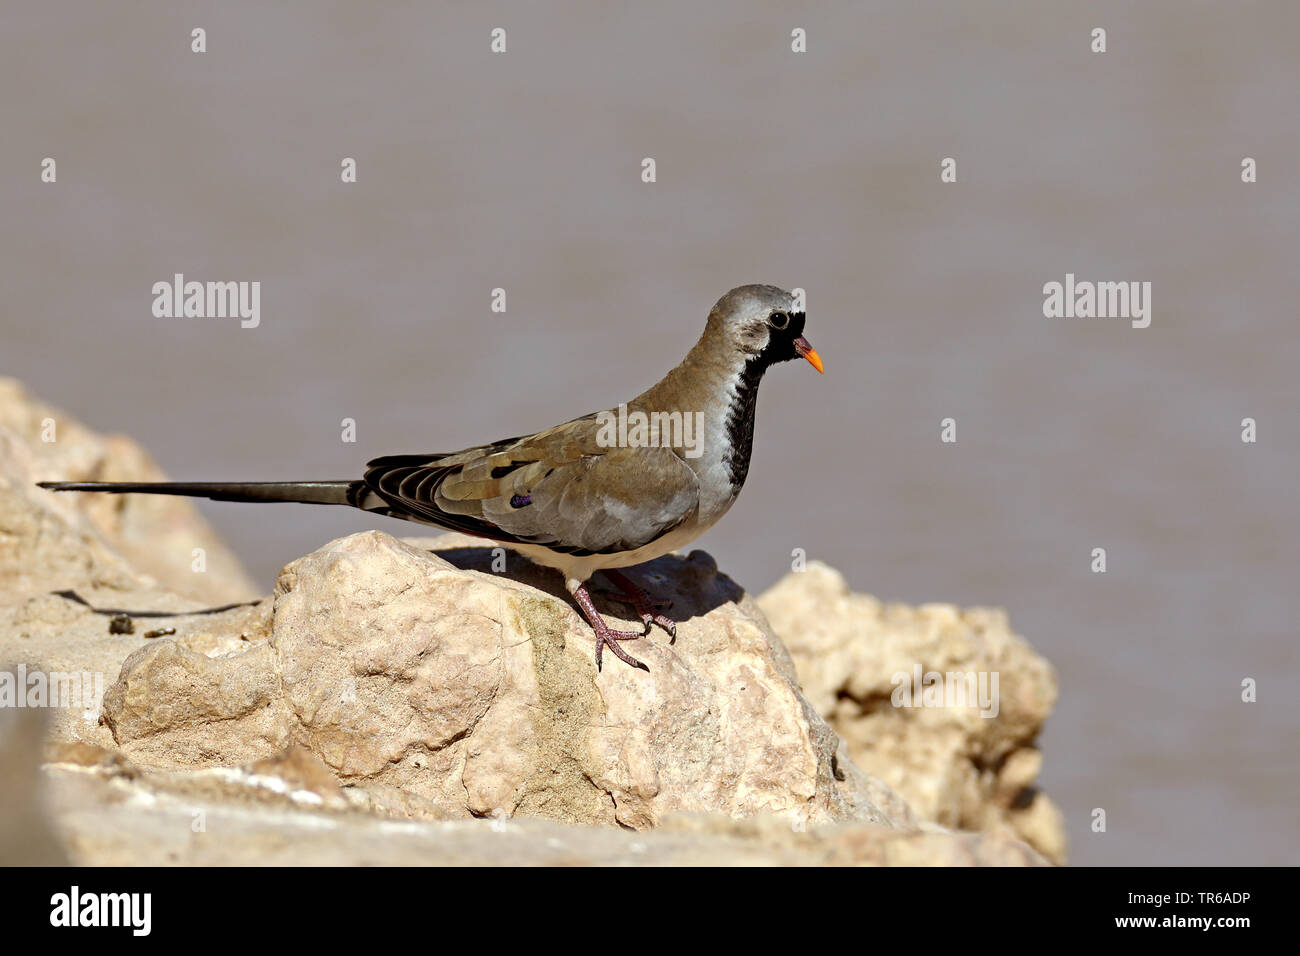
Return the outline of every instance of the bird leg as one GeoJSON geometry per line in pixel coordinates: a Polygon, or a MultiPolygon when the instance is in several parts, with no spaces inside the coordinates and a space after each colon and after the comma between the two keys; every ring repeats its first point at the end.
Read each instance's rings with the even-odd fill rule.
{"type": "Polygon", "coordinates": [[[603,649],[607,644],[617,657],[629,665],[647,671],[650,669],[643,663],[624,652],[617,642],[642,638],[644,634],[612,630],[598,612],[584,584],[579,583],[569,588],[583,615],[595,633],[596,641],[595,658],[598,670],[601,670],[603,649]]]}
{"type": "Polygon", "coordinates": [[[619,571],[606,568],[603,572],[607,578],[619,588],[621,594],[611,596],[631,606],[643,621],[645,635],[650,632],[652,625],[658,625],[670,635],[670,644],[675,643],[676,633],[676,622],[658,610],[662,607],[670,607],[672,604],[661,604],[653,601],[647,593],[619,571]]]}

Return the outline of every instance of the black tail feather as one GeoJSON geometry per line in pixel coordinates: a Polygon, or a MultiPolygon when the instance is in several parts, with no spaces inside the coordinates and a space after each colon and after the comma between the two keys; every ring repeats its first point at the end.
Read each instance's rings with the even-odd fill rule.
{"type": "Polygon", "coordinates": [[[156,494],[206,498],[219,501],[248,502],[289,502],[338,505],[356,505],[355,494],[364,487],[364,482],[353,480],[338,481],[264,482],[39,482],[39,487],[55,491],[156,494]]]}

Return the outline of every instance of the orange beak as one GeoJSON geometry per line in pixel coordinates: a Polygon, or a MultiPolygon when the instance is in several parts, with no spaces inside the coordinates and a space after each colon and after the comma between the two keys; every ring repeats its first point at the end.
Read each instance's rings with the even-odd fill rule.
{"type": "Polygon", "coordinates": [[[822,360],[819,355],[806,339],[801,336],[794,340],[793,345],[798,354],[804,358],[820,373],[824,374],[824,368],[822,360]]]}

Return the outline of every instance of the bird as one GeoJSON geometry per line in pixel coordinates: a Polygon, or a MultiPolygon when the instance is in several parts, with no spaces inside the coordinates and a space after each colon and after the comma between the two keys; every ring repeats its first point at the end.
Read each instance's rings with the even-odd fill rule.
{"type": "Polygon", "coordinates": [[[709,312],[703,333],[684,359],[657,383],[628,402],[538,432],[452,452],[391,455],[370,460],[361,479],[260,482],[138,482],[44,481],[37,485],[53,491],[176,495],[239,502],[288,502],[341,505],[502,542],[540,564],[559,571],[578,608],[594,633],[597,671],[606,647],[626,664],[646,671],[650,669],[619,645],[649,635],[656,625],[676,641],[676,621],[620,571],[678,550],[707,532],[731,508],[747,478],[752,452],[757,390],[771,365],[802,358],[824,374],[823,360],[803,335],[806,317],[801,298],[773,285],[738,286],[721,297],[709,312]],[[600,571],[642,620],[642,632],[613,630],[597,611],[586,584],[600,571]]]}

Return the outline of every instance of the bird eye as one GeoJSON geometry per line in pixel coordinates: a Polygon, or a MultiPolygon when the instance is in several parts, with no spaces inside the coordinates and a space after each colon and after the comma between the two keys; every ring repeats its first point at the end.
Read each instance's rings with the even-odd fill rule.
{"type": "Polygon", "coordinates": [[[775,329],[782,330],[788,327],[790,318],[789,314],[783,311],[774,311],[769,316],[769,322],[775,329]]]}

